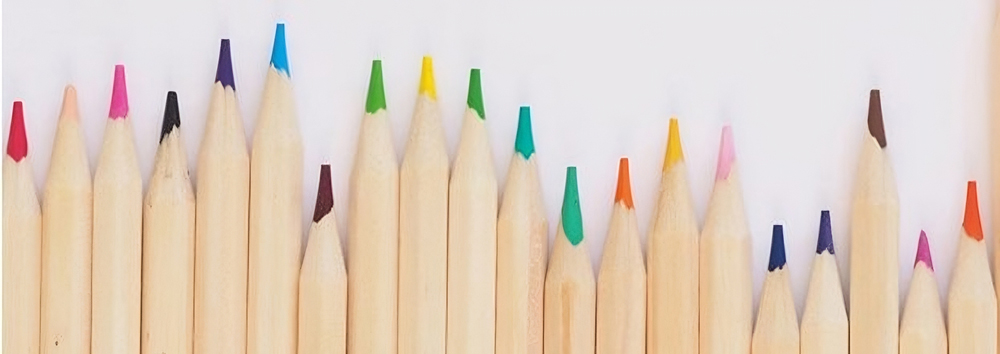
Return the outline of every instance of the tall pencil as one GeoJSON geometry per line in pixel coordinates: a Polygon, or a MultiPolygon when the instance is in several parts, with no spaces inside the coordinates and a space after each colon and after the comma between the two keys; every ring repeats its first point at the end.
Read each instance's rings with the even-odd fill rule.
{"type": "Polygon", "coordinates": [[[448,188],[449,164],[440,109],[437,101],[431,56],[424,56],[417,100],[400,171],[399,194],[399,350],[400,354],[436,354],[445,352],[447,276],[448,188]]]}
{"type": "Polygon", "coordinates": [[[399,172],[393,145],[383,83],[381,60],[373,61],[364,117],[362,119],[357,151],[350,179],[350,191],[348,225],[349,238],[348,277],[348,352],[354,354],[391,354],[397,352],[398,237],[399,189],[399,172]]]}
{"type": "Polygon", "coordinates": [[[300,274],[299,286],[298,339],[298,352],[303,354],[314,353],[346,353],[347,287],[347,276],[336,221],[336,215],[333,210],[334,200],[332,191],[330,165],[324,164],[321,168],[315,210],[300,274]]]}
{"type": "Polygon", "coordinates": [[[141,257],[142,249],[142,214],[143,206],[142,183],[135,149],[125,81],[124,65],[116,65],[114,82],[109,117],[106,124],[103,144],[94,176],[93,203],[93,299],[91,351],[95,353],[122,354],[140,352],[141,257]]]}
{"type": "Polygon", "coordinates": [[[879,90],[871,90],[868,117],[868,133],[864,140],[855,183],[855,192],[852,203],[850,277],[850,352],[870,354],[896,354],[898,350],[899,309],[898,270],[899,205],[894,175],[885,150],[886,143],[879,90]]]}
{"type": "Polygon", "coordinates": [[[285,40],[285,26],[280,22],[276,27],[273,50],[264,86],[259,115],[253,138],[250,176],[248,305],[247,314],[247,342],[249,354],[295,353],[297,337],[297,309],[302,229],[302,189],[303,147],[293,97],[285,40]]]}
{"type": "Polygon", "coordinates": [[[195,200],[188,172],[186,155],[180,129],[181,124],[176,92],[169,91],[167,98],[159,143],[144,205],[143,213],[141,350],[148,354],[171,353],[191,353],[193,344],[195,215],[195,200]]]}
{"type": "Polygon", "coordinates": [[[997,302],[989,267],[989,262],[979,212],[976,181],[969,181],[968,185],[964,219],[963,223],[948,296],[948,340],[950,353],[977,354],[995,354],[997,350],[997,302]]]}
{"type": "Polygon", "coordinates": [[[789,273],[786,260],[784,242],[783,229],[782,225],[774,225],[773,229],[769,262],[762,289],[755,328],[752,339],[751,353],[756,354],[790,354],[799,352],[799,331],[794,302],[790,286],[789,273]]]}
{"type": "Polygon", "coordinates": [[[752,292],[750,234],[746,221],[731,129],[728,125],[723,128],[716,174],[716,180],[710,200],[700,243],[700,333],[700,354],[733,354],[750,352],[752,323],[752,292]]]}
{"type": "Polygon", "coordinates": [[[497,263],[496,352],[516,354],[543,354],[543,298],[547,256],[548,228],[538,172],[538,165],[532,133],[530,108],[523,105],[520,109],[513,154],[508,170],[504,192],[497,225],[497,263]]]}
{"type": "MultiPolygon", "coordinates": [[[[989,95],[990,109],[989,113],[991,117],[989,130],[990,158],[992,185],[992,220],[1000,220],[1000,6],[997,6],[992,30],[991,39],[989,71],[988,71],[990,87],[989,95]]],[[[993,247],[994,251],[994,268],[1000,267],[1000,227],[994,227],[993,247]]],[[[996,295],[1000,300],[1000,271],[993,271],[993,279],[996,290],[996,295]]]]}
{"type": "Polygon", "coordinates": [[[900,328],[899,354],[948,354],[948,341],[940,301],[938,286],[934,276],[934,270],[930,250],[925,232],[921,231],[912,274],[909,291],[905,302],[900,328]]]}
{"type": "Polygon", "coordinates": [[[207,118],[198,157],[196,200],[196,229],[194,307],[194,354],[246,353],[247,311],[248,221],[250,163],[243,123],[236,95],[229,40],[224,38],[221,42],[216,76],[212,89],[207,118]]]}
{"type": "Polygon", "coordinates": [[[648,237],[647,272],[647,353],[652,354],[699,354],[699,231],[689,188],[677,118],[671,118],[657,205],[648,237]]]}
{"type": "Polygon", "coordinates": [[[91,335],[92,221],[93,200],[91,174],[79,118],[76,89],[72,86],[66,86],[60,115],[56,128],[53,148],[42,200],[42,269],[40,334],[42,354],[90,354],[91,335]]]}
{"type": "Polygon", "coordinates": [[[812,265],[812,269],[808,287],[800,330],[800,349],[802,354],[847,354],[849,349],[849,326],[839,272],[836,262],[829,210],[822,210],[816,252],[812,265]]]}
{"type": "Polygon", "coordinates": [[[597,282],[596,345],[598,354],[645,354],[646,316],[646,276],[636,216],[631,192],[628,159],[623,157],[620,161],[618,178],[614,204],[609,229],[605,243],[597,282]]]}
{"type": "Polygon", "coordinates": [[[454,163],[449,189],[448,268],[447,353],[493,353],[495,349],[495,292],[497,236],[497,209],[498,189],[486,129],[480,69],[471,69],[467,103],[459,145],[454,163]]]}
{"type": "Polygon", "coordinates": [[[39,353],[39,331],[41,272],[41,212],[35,187],[24,122],[22,101],[14,101],[6,153],[3,162],[3,310],[3,353],[39,353]]]}
{"type": "Polygon", "coordinates": [[[577,181],[576,167],[567,167],[567,173],[561,215],[547,272],[544,297],[544,345],[546,354],[595,354],[596,285],[585,237],[577,181]]]}

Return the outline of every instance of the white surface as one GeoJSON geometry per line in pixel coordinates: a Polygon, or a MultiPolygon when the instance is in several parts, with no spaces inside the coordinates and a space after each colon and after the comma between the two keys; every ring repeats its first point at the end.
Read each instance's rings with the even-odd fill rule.
{"type": "Polygon", "coordinates": [[[363,109],[371,59],[382,57],[396,152],[401,157],[416,96],[421,55],[432,53],[451,157],[457,144],[470,66],[482,67],[488,127],[501,189],[512,152],[518,104],[531,104],[543,186],[552,234],[558,221],[566,165],[578,165],[586,235],[596,268],[611,212],[618,157],[630,156],[636,207],[644,239],[649,225],[667,136],[667,117],[678,114],[694,200],[701,224],[713,181],[720,127],[732,121],[754,249],[753,268],[757,296],[766,270],[772,222],[784,223],[796,304],[801,314],[821,208],[831,209],[838,257],[846,293],[849,208],[857,156],[865,129],[868,89],[881,87],[890,155],[897,176],[901,207],[901,296],[906,293],[919,229],[928,230],[941,290],[946,291],[957,243],[967,180],[977,178],[990,243],[986,68],[993,7],[989,0],[898,3],[853,1],[804,4],[772,1],[753,4],[626,4],[595,6],[542,3],[502,5],[456,1],[392,4],[369,2],[289,2],[185,1],[131,3],[111,1],[90,4],[6,0],[3,5],[3,133],[6,138],[12,100],[23,98],[37,184],[43,186],[63,85],[76,84],[92,167],[96,164],[110,97],[114,63],[126,63],[130,102],[142,172],[148,184],[167,90],[178,91],[192,177],[217,61],[219,38],[231,37],[237,88],[249,138],[255,122],[276,20],[286,20],[289,58],[305,145],[304,224],[312,214],[320,162],[331,161],[341,236],[346,236],[347,183],[363,109]]]}

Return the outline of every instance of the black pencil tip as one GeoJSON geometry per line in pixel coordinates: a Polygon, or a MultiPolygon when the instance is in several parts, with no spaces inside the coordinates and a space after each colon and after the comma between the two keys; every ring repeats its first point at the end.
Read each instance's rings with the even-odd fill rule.
{"type": "Polygon", "coordinates": [[[176,128],[180,128],[180,120],[178,104],[176,92],[170,90],[167,94],[167,98],[162,125],[161,132],[160,142],[176,128]]]}
{"type": "Polygon", "coordinates": [[[880,92],[877,88],[870,91],[870,99],[867,123],[869,131],[872,137],[874,137],[882,148],[885,148],[887,145],[884,128],[884,124],[880,99],[880,92]]]}

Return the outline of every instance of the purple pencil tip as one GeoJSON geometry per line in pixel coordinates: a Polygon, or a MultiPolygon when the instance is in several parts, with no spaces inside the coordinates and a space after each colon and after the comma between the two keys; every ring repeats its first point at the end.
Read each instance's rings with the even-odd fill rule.
{"type": "Polygon", "coordinates": [[[934,269],[930,249],[926,234],[923,230],[921,230],[918,243],[914,266],[920,263],[924,263],[932,272],[934,269]]]}

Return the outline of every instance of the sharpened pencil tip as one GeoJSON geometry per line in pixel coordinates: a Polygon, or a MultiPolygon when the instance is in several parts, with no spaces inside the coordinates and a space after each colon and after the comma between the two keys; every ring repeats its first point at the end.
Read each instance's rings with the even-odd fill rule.
{"type": "Polygon", "coordinates": [[[64,90],[64,95],[59,119],[78,119],[77,94],[74,85],[67,85],[64,90]]]}
{"type": "Polygon", "coordinates": [[[320,170],[320,175],[314,213],[312,222],[317,223],[330,213],[334,205],[334,199],[332,191],[331,174],[330,164],[322,164],[320,170]]]}
{"type": "Polygon", "coordinates": [[[372,63],[369,86],[366,103],[366,113],[373,114],[380,109],[386,109],[387,105],[386,104],[381,60],[375,59],[372,63]]]}
{"type": "Polygon", "coordinates": [[[663,167],[664,172],[668,171],[676,163],[683,161],[683,154],[679,131],[678,119],[676,117],[672,117],[669,122],[669,126],[667,147],[663,167]]]}
{"type": "Polygon", "coordinates": [[[717,167],[716,180],[728,179],[731,173],[732,166],[735,161],[735,149],[733,139],[731,126],[727,125],[723,127],[718,158],[717,167]]]}
{"type": "Polygon", "coordinates": [[[125,72],[125,66],[120,64],[115,66],[115,70],[112,95],[110,107],[109,116],[112,119],[123,119],[129,114],[129,108],[126,85],[125,72]]]}
{"type": "Polygon", "coordinates": [[[481,81],[481,73],[479,68],[473,68],[470,72],[470,77],[467,101],[468,108],[475,110],[480,119],[485,120],[485,114],[483,96],[481,81]]]}
{"type": "Polygon", "coordinates": [[[783,229],[782,225],[774,225],[773,228],[770,255],[768,267],[768,271],[771,272],[783,268],[786,264],[786,258],[783,237],[783,229]]]}
{"type": "Polygon", "coordinates": [[[418,93],[426,96],[433,100],[437,100],[436,93],[436,88],[433,67],[433,62],[432,57],[428,55],[423,57],[419,89],[418,93]]]}
{"type": "Polygon", "coordinates": [[[821,254],[825,251],[832,255],[835,254],[832,234],[832,230],[830,216],[830,212],[824,209],[821,213],[821,217],[816,252],[817,254],[821,254]]]}
{"type": "Polygon", "coordinates": [[[885,148],[887,145],[884,127],[883,117],[880,99],[880,91],[874,88],[870,93],[870,98],[868,116],[867,122],[870,135],[877,141],[881,148],[885,148]]]}
{"type": "Polygon", "coordinates": [[[582,223],[582,214],[580,206],[577,178],[577,170],[575,166],[571,166],[567,168],[564,196],[563,203],[561,211],[562,219],[561,225],[568,241],[574,246],[578,245],[584,239],[584,235],[582,223]]]}
{"type": "Polygon", "coordinates": [[[235,84],[232,66],[230,43],[230,39],[222,39],[221,41],[215,81],[221,83],[225,87],[229,87],[235,89],[235,84]]]}
{"type": "Polygon", "coordinates": [[[285,23],[278,23],[276,27],[270,63],[277,70],[284,73],[286,76],[290,77],[290,70],[288,61],[285,31],[285,23]]]}
{"type": "Polygon", "coordinates": [[[630,183],[629,165],[627,156],[620,159],[617,185],[615,198],[615,202],[620,202],[628,209],[634,209],[633,201],[630,183]]]}
{"type": "Polygon", "coordinates": [[[163,118],[160,139],[160,143],[162,143],[164,138],[169,134],[174,131],[174,129],[179,128],[181,124],[180,120],[178,102],[176,92],[170,90],[167,94],[166,105],[163,118]]]}
{"type": "Polygon", "coordinates": [[[534,153],[535,151],[531,121],[531,114],[530,107],[526,106],[521,106],[519,110],[518,126],[517,127],[515,143],[515,152],[521,155],[526,160],[530,158],[534,153]]]}
{"type": "Polygon", "coordinates": [[[969,181],[967,188],[967,195],[963,225],[966,234],[977,241],[982,241],[984,236],[981,224],[977,192],[977,185],[975,181],[969,181]]]}
{"type": "Polygon", "coordinates": [[[931,253],[928,241],[925,231],[921,230],[918,242],[918,246],[915,258],[914,267],[923,262],[932,272],[934,269],[933,263],[931,253]]]}
{"type": "Polygon", "coordinates": [[[6,154],[16,162],[20,162],[28,153],[28,145],[24,123],[23,112],[23,106],[21,101],[14,101],[9,129],[9,134],[6,154]]]}

